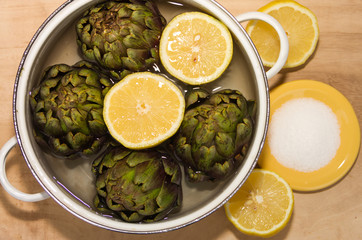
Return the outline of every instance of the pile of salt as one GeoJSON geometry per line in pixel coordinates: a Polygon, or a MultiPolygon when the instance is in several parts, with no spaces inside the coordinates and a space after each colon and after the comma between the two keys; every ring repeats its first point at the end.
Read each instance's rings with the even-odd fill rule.
{"type": "Polygon", "coordinates": [[[311,172],[319,169],[327,165],[334,157],[340,145],[340,129],[337,118],[331,109],[327,105],[320,101],[310,98],[298,98],[286,102],[280,108],[276,110],[271,119],[268,134],[268,142],[271,150],[271,154],[275,157],[277,161],[286,167],[305,172],[311,172]]]}

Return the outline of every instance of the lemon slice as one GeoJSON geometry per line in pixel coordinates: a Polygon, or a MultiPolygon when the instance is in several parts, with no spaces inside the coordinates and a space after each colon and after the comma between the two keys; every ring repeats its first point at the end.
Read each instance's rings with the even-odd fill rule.
{"type": "MultiPolygon", "coordinates": [[[[289,54],[284,68],[293,68],[304,64],[315,51],[319,37],[319,30],[317,18],[313,12],[304,6],[292,0],[277,0],[269,3],[257,11],[266,13],[275,18],[283,27],[288,37],[289,43],[289,54]]],[[[264,65],[271,68],[277,60],[279,52],[280,46],[279,38],[276,31],[269,25],[261,21],[257,21],[253,20],[248,23],[246,30],[254,43],[262,59],[264,65]]]]}
{"type": "Polygon", "coordinates": [[[232,58],[233,52],[233,42],[232,37],[227,27],[218,20],[211,16],[200,12],[187,12],[178,15],[169,22],[162,34],[160,41],[160,58],[163,65],[168,72],[179,80],[192,85],[198,85],[207,83],[215,80],[226,70],[232,58]]]}
{"type": "Polygon", "coordinates": [[[124,146],[131,149],[142,149],[152,147],[161,143],[173,135],[178,129],[181,124],[183,118],[185,107],[185,102],[183,94],[177,86],[167,79],[160,75],[148,72],[132,73],[127,76],[121,81],[114,85],[105,96],[103,114],[104,120],[111,135],[124,146]]]}
{"type": "Polygon", "coordinates": [[[293,193],[288,183],[275,173],[264,169],[254,169],[247,180],[231,199],[224,205],[227,217],[233,224],[237,228],[242,232],[249,235],[254,235],[264,237],[269,237],[274,235],[284,228],[289,221],[292,214],[294,203],[293,193]]]}

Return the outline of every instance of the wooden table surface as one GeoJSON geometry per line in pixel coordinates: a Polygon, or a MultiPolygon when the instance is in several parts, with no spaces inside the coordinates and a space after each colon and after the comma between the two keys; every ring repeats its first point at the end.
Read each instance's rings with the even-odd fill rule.
{"type": "MultiPolygon", "coordinates": [[[[362,127],[362,5],[362,0],[318,0],[299,0],[300,3],[310,8],[318,18],[320,30],[320,39],[316,52],[310,61],[302,69],[280,73],[269,82],[272,87],[283,82],[300,79],[312,79],[327,83],[339,90],[352,104],[362,127]]],[[[231,239],[258,239],[239,233],[227,219],[222,208],[200,221],[185,228],[167,233],[148,235],[132,235],[113,232],[93,226],[75,217],[51,199],[33,203],[23,202],[12,197],[0,186],[0,240],[17,239],[58,239],[96,240],[101,239],[128,239],[132,240],[149,239],[196,239],[200,240],[231,239]]],[[[285,229],[271,239],[352,239],[362,239],[362,158],[360,154],[353,168],[342,181],[330,188],[315,193],[295,193],[295,207],[293,217],[285,229]]],[[[0,83],[0,147],[14,135],[12,112],[12,94],[15,76],[22,55],[30,39],[41,24],[65,0],[1,0],[0,17],[0,83]]],[[[10,182],[16,187],[25,192],[34,193],[42,190],[28,168],[18,148],[11,152],[7,162],[7,172],[10,182]]],[[[248,11],[254,11],[269,2],[269,0],[220,0],[219,2],[234,15],[248,11]]]]}

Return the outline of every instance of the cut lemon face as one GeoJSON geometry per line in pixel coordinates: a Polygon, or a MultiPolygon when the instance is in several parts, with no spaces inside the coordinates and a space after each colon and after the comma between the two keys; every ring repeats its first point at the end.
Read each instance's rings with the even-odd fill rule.
{"type": "Polygon", "coordinates": [[[233,42],[232,37],[227,27],[218,20],[209,15],[198,12],[188,12],[178,15],[169,22],[162,34],[160,42],[160,58],[163,65],[168,72],[176,78],[186,83],[193,85],[198,85],[207,83],[215,80],[226,70],[232,58],[233,52],[233,42]]]}
{"type": "Polygon", "coordinates": [[[105,122],[111,135],[124,146],[131,149],[142,149],[152,147],[161,143],[173,135],[179,128],[183,118],[185,106],[185,102],[183,94],[177,86],[167,79],[160,75],[148,72],[143,72],[139,73],[134,73],[127,76],[121,81],[114,85],[105,96],[103,113],[105,122]]]}
{"type": "MultiPolygon", "coordinates": [[[[275,18],[283,27],[288,37],[289,43],[289,54],[284,68],[291,68],[299,66],[305,63],[313,53],[317,45],[319,37],[319,29],[317,19],[313,12],[304,6],[292,0],[277,0],[269,3],[257,11],[266,13],[275,18]]],[[[279,38],[277,33],[271,26],[264,22],[252,20],[248,23],[246,30],[254,43],[262,59],[264,65],[271,68],[277,60],[279,54],[280,44],[279,38]]]]}
{"type": "Polygon", "coordinates": [[[264,237],[269,237],[274,235],[284,228],[288,222],[292,214],[294,203],[293,193],[288,183],[275,173],[267,170],[259,169],[254,169],[247,180],[231,199],[224,205],[227,217],[233,224],[237,228],[242,232],[249,235],[254,235],[264,237]]]}

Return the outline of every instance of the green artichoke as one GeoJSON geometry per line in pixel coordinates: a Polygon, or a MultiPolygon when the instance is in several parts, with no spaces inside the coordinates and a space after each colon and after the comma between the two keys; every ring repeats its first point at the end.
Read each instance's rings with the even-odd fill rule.
{"type": "Polygon", "coordinates": [[[201,89],[197,89],[188,94],[186,101],[188,106],[182,123],[178,133],[173,140],[173,145],[175,154],[184,165],[187,179],[192,182],[197,182],[209,180],[213,181],[222,179],[234,171],[242,162],[246,154],[253,131],[253,123],[252,116],[255,109],[255,102],[246,100],[240,92],[235,90],[224,90],[211,94],[201,89]]]}
{"type": "Polygon", "coordinates": [[[110,139],[107,128],[103,119],[103,101],[105,95],[114,83],[107,77],[96,70],[95,66],[85,61],[81,61],[72,66],[64,64],[58,64],[51,66],[44,71],[40,84],[33,89],[30,93],[30,104],[33,115],[34,129],[34,134],[37,142],[41,144],[45,143],[55,155],[68,157],[78,153],[86,155],[91,155],[99,152],[104,144],[110,139]]]}
{"type": "Polygon", "coordinates": [[[96,186],[97,194],[94,201],[95,207],[102,212],[107,213],[111,212],[128,222],[151,222],[163,219],[173,210],[180,206],[182,200],[181,177],[181,171],[179,165],[167,154],[159,149],[151,149],[139,151],[131,150],[119,146],[113,148],[102,157],[95,160],[92,169],[96,176],[96,186]]]}
{"type": "Polygon", "coordinates": [[[166,24],[166,21],[159,11],[156,5],[152,1],[144,0],[128,0],[116,1],[107,1],[90,8],[76,24],[77,41],[82,53],[87,60],[94,61],[107,70],[115,79],[121,79],[126,75],[133,72],[141,71],[145,71],[153,67],[154,63],[159,63],[159,42],[162,31],[166,24]]]}

